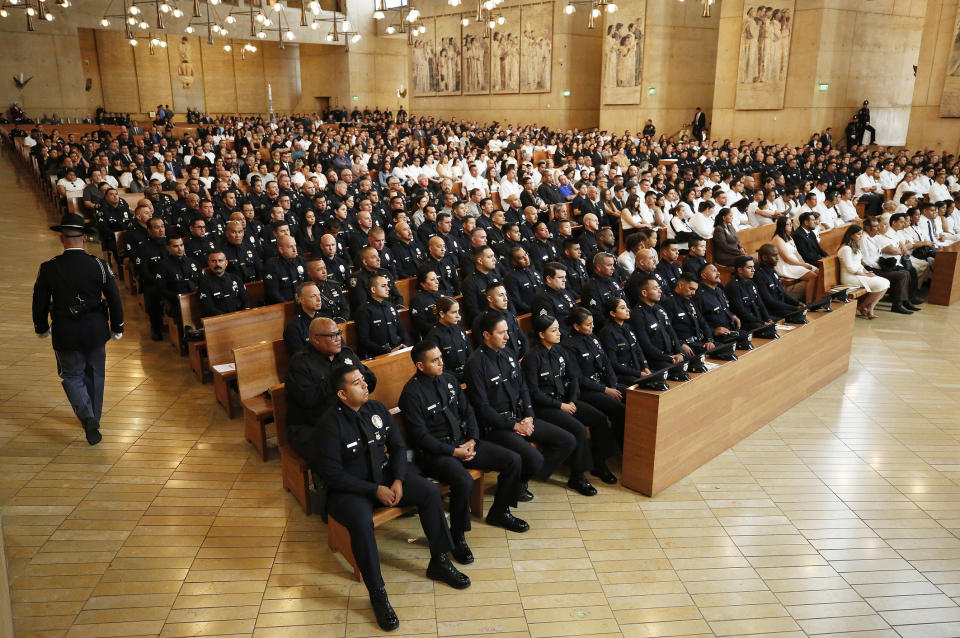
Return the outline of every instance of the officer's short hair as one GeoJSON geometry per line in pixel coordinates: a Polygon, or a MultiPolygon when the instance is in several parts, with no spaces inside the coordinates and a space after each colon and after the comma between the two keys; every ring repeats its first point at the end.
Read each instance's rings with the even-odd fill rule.
{"type": "Polygon", "coordinates": [[[330,382],[335,394],[336,391],[343,390],[346,386],[345,377],[355,371],[360,369],[359,365],[353,364],[344,364],[336,367],[332,372],[330,376],[330,382]]]}
{"type": "Polygon", "coordinates": [[[611,259],[615,261],[616,258],[611,253],[605,252],[599,252],[592,258],[592,265],[595,267],[602,264],[607,258],[611,259]]]}
{"type": "Polygon", "coordinates": [[[166,245],[170,245],[172,241],[178,240],[182,240],[185,239],[181,235],[174,233],[175,234],[168,235],[166,238],[166,245]]]}
{"type": "Polygon", "coordinates": [[[812,212],[808,211],[803,213],[799,216],[798,220],[801,225],[806,221],[809,219],[813,218],[814,216],[812,212]]]}
{"type": "Polygon", "coordinates": [[[506,322],[506,316],[502,313],[498,311],[487,311],[482,315],[478,321],[478,325],[481,335],[484,333],[492,333],[497,324],[502,321],[506,322]]]}
{"type": "Polygon", "coordinates": [[[426,354],[431,350],[440,347],[435,340],[428,338],[420,341],[411,348],[411,358],[414,363],[422,362],[426,360],[426,354]]]}
{"type": "Polygon", "coordinates": [[[581,324],[588,318],[592,318],[592,313],[587,309],[582,306],[577,305],[572,308],[566,319],[567,323],[570,327],[581,324]]]}
{"type": "Polygon", "coordinates": [[[488,245],[481,245],[473,248],[473,259],[476,263],[487,250],[494,250],[488,245]]]}
{"type": "Polygon", "coordinates": [[[741,255],[736,258],[733,263],[733,266],[736,270],[743,267],[750,262],[754,261],[753,257],[749,255],[741,255]]]}
{"type": "Polygon", "coordinates": [[[677,239],[673,238],[669,238],[662,241],[660,247],[661,251],[665,249],[676,245],[680,243],[677,239]]]}
{"type": "Polygon", "coordinates": [[[623,299],[616,297],[610,297],[603,303],[604,312],[609,315],[611,313],[615,311],[623,299]]]}
{"type": "Polygon", "coordinates": [[[504,287],[504,284],[500,282],[496,282],[488,285],[485,290],[485,295],[491,295],[496,289],[504,287]]]}
{"type": "Polygon", "coordinates": [[[684,272],[679,276],[679,281],[690,283],[694,283],[699,284],[700,282],[698,277],[692,273],[688,272],[684,272]]]}
{"type": "Polygon", "coordinates": [[[319,285],[312,280],[308,279],[299,283],[295,289],[295,295],[299,298],[303,296],[303,290],[308,287],[315,287],[319,290],[319,285]]]}
{"type": "Polygon", "coordinates": [[[579,245],[579,241],[572,237],[568,237],[570,238],[565,239],[562,246],[564,252],[570,247],[574,245],[579,245]]]}
{"type": "Polygon", "coordinates": [[[556,277],[560,272],[566,273],[566,270],[564,266],[558,262],[548,262],[544,267],[543,273],[545,278],[548,277],[556,277]]]}

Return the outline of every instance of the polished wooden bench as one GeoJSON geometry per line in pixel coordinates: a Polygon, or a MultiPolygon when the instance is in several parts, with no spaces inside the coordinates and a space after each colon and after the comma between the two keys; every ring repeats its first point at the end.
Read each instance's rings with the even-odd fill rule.
{"type": "Polygon", "coordinates": [[[231,385],[235,385],[236,375],[233,357],[233,348],[267,340],[281,339],[285,327],[295,315],[296,310],[293,302],[286,302],[210,317],[205,317],[203,321],[208,362],[213,377],[215,398],[225,409],[229,418],[234,417],[231,399],[231,385]]]}
{"type": "Polygon", "coordinates": [[[627,390],[626,419],[622,481],[625,486],[652,497],[681,479],[847,371],[851,349],[856,304],[834,302],[830,313],[809,313],[809,324],[796,326],[794,330],[781,332],[778,340],[754,339],[755,350],[737,352],[739,361],[715,362],[720,366],[704,374],[692,374],[689,382],[667,381],[670,389],[662,392],[632,388],[627,390]]]}
{"type": "Polygon", "coordinates": [[[370,397],[381,402],[389,409],[398,406],[400,395],[405,385],[417,371],[410,354],[411,348],[405,348],[399,351],[382,355],[370,360],[365,360],[364,364],[376,375],[377,381],[376,388],[371,392],[370,397]]]}
{"type": "Polygon", "coordinates": [[[269,388],[273,406],[273,415],[281,461],[281,471],[283,487],[294,496],[307,516],[313,512],[310,491],[310,472],[308,463],[294,449],[290,444],[287,429],[287,401],[285,384],[280,384],[269,388]]]}
{"type": "Polygon", "coordinates": [[[233,349],[236,372],[237,389],[242,404],[245,437],[258,451],[265,462],[268,456],[266,425],[274,420],[274,403],[269,389],[285,381],[289,359],[289,353],[284,339],[277,339],[238,347],[233,349]]]}
{"type": "Polygon", "coordinates": [[[929,294],[926,300],[932,304],[948,306],[960,299],[960,241],[947,246],[942,247],[936,252],[929,294]]]}

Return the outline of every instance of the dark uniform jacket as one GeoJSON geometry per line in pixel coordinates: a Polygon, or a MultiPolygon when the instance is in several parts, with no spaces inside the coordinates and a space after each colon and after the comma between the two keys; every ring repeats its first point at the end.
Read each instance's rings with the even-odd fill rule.
{"type": "Polygon", "coordinates": [[[600,330],[598,337],[604,350],[610,358],[614,370],[617,375],[628,377],[641,377],[644,368],[649,368],[636,335],[631,326],[627,323],[620,325],[611,320],[600,330]]]}
{"type": "Polygon", "coordinates": [[[263,265],[257,252],[248,242],[242,242],[239,246],[228,243],[224,245],[223,250],[228,261],[228,271],[234,274],[244,282],[249,282],[263,279],[263,265]]]}
{"type": "Polygon", "coordinates": [[[616,387],[617,383],[616,374],[610,359],[597,337],[592,334],[584,334],[574,331],[562,340],[562,345],[570,353],[579,373],[580,387],[582,391],[593,392],[602,392],[608,387],[616,387]]]}
{"type": "Polygon", "coordinates": [[[184,243],[185,253],[190,256],[199,263],[205,266],[208,261],[208,255],[217,250],[218,244],[215,238],[211,235],[206,235],[201,238],[190,236],[184,243]]]}
{"type": "Polygon", "coordinates": [[[697,303],[693,300],[689,300],[676,295],[671,298],[663,301],[662,305],[670,314],[672,326],[680,341],[687,344],[695,343],[702,344],[712,340],[713,331],[706,321],[697,303]]]}
{"type": "Polygon", "coordinates": [[[664,299],[673,297],[675,294],[675,290],[682,272],[681,265],[663,260],[662,260],[656,265],[655,272],[661,277],[657,280],[660,282],[664,299]]]}
{"type": "Polygon", "coordinates": [[[351,314],[349,305],[342,284],[329,278],[324,282],[315,282],[318,286],[322,301],[322,309],[325,315],[334,319],[338,322],[344,322],[350,319],[351,314]]]}
{"type": "Polygon", "coordinates": [[[416,294],[410,304],[410,317],[419,338],[423,338],[437,323],[437,316],[435,312],[435,305],[440,296],[439,292],[432,292],[420,289],[416,294]]]}
{"type": "Polygon", "coordinates": [[[221,277],[207,271],[202,276],[198,285],[198,297],[203,317],[213,316],[250,308],[250,301],[244,285],[236,275],[225,271],[221,277]]]}
{"type": "Polygon", "coordinates": [[[152,271],[163,296],[169,303],[176,307],[178,295],[196,291],[203,272],[201,266],[189,256],[176,257],[169,255],[157,263],[152,271]]]}
{"type": "Polygon", "coordinates": [[[550,262],[558,262],[562,261],[562,254],[556,244],[549,240],[545,241],[536,239],[530,243],[529,250],[531,265],[542,271],[543,267],[550,262]]]}
{"type": "Polygon", "coordinates": [[[362,267],[357,273],[350,277],[349,282],[349,287],[350,293],[349,298],[350,304],[356,315],[356,310],[370,299],[369,292],[369,282],[371,277],[376,274],[386,276],[388,280],[388,301],[394,305],[401,307],[405,305],[405,301],[396,286],[392,277],[388,271],[382,268],[375,271],[369,271],[362,267]]]}
{"type": "Polygon", "coordinates": [[[740,318],[743,328],[748,329],[758,328],[771,318],[760,297],[757,287],[752,279],[741,278],[734,275],[725,287],[725,291],[735,314],[740,318]]]}
{"type": "Polygon", "coordinates": [[[620,283],[612,277],[603,277],[596,275],[584,281],[581,294],[581,304],[593,313],[595,322],[600,325],[605,324],[608,316],[604,311],[604,306],[607,300],[613,298],[625,299],[625,293],[620,283]]]}
{"type": "Polygon", "coordinates": [[[474,268],[471,274],[464,279],[462,289],[462,296],[464,315],[470,320],[474,319],[487,308],[486,289],[489,285],[504,283],[495,269],[484,274],[474,268]]]}
{"type": "Polygon", "coordinates": [[[311,316],[304,312],[302,307],[298,307],[297,313],[293,320],[286,326],[283,333],[283,337],[288,349],[290,356],[304,349],[309,342],[309,327],[311,322],[315,319],[321,317],[328,317],[324,308],[311,316]]]}
{"type": "Polygon", "coordinates": [[[386,407],[377,400],[368,400],[357,412],[338,400],[318,419],[320,434],[306,456],[307,460],[316,459],[319,473],[330,492],[350,493],[375,498],[379,486],[393,480],[404,480],[407,469],[406,453],[403,440],[398,428],[386,407]]]}
{"type": "Polygon", "coordinates": [[[355,321],[358,337],[358,349],[361,356],[365,358],[370,358],[387,353],[394,348],[402,344],[410,344],[411,342],[400,320],[399,314],[393,304],[388,301],[379,302],[371,299],[360,307],[355,316],[355,321]]]}
{"type": "Polygon", "coordinates": [[[508,341],[505,349],[509,350],[517,360],[521,359],[525,354],[529,347],[529,342],[526,335],[521,329],[515,314],[511,310],[499,311],[494,311],[488,305],[486,311],[480,314],[473,322],[471,332],[473,345],[477,347],[483,343],[482,332],[480,329],[481,319],[487,312],[498,312],[504,316],[506,320],[508,329],[508,341]]]}
{"type": "Polygon", "coordinates": [[[799,306],[800,302],[786,292],[778,275],[773,267],[763,264],[758,264],[755,274],[754,279],[762,302],[771,315],[781,317],[797,311],[799,306]]]}
{"type": "Polygon", "coordinates": [[[733,322],[735,314],[731,311],[729,301],[722,287],[712,289],[705,285],[701,285],[697,291],[695,299],[702,315],[709,327],[711,336],[718,327],[730,329],[735,329],[733,322]]]}
{"type": "Polygon", "coordinates": [[[325,256],[322,257],[327,269],[328,277],[346,285],[350,281],[351,269],[347,261],[335,255],[332,259],[325,256]]]}
{"type": "Polygon", "coordinates": [[[706,261],[704,257],[696,256],[688,256],[684,260],[682,266],[682,271],[694,275],[699,281],[700,273],[706,265],[706,261]]]}
{"type": "Polygon", "coordinates": [[[299,256],[289,259],[277,256],[268,261],[264,268],[264,298],[266,304],[280,303],[294,299],[296,286],[306,278],[306,268],[303,259],[299,256]]]}
{"type": "Polygon", "coordinates": [[[680,341],[671,323],[669,315],[665,309],[659,304],[649,305],[642,302],[631,311],[631,325],[647,358],[654,361],[654,365],[659,365],[659,360],[669,360],[674,355],[680,353],[680,341]]]}
{"type": "Polygon", "coordinates": [[[358,356],[347,347],[343,347],[340,352],[331,359],[311,346],[307,346],[292,356],[289,363],[286,384],[288,419],[292,439],[294,429],[298,427],[311,427],[315,425],[318,416],[336,400],[329,379],[333,370],[342,365],[358,365],[371,393],[376,388],[377,377],[363,364],[358,356]]]}
{"type": "Polygon", "coordinates": [[[462,381],[466,362],[472,352],[472,348],[463,329],[459,326],[448,326],[438,323],[429,332],[425,338],[433,339],[441,350],[445,371],[452,375],[462,381]]]}
{"type": "Polygon", "coordinates": [[[460,283],[457,271],[457,262],[456,258],[450,255],[445,255],[441,261],[429,256],[424,262],[434,269],[437,274],[440,281],[439,291],[442,295],[449,296],[455,296],[460,294],[460,283]]]}
{"type": "Polygon", "coordinates": [[[90,351],[99,348],[110,338],[110,332],[122,333],[124,329],[123,310],[119,292],[113,274],[106,263],[80,249],[68,249],[62,254],[43,263],[40,267],[33,294],[33,319],[35,332],[40,335],[50,330],[52,334],[52,345],[55,350],[80,351],[90,351]]]}
{"type": "Polygon", "coordinates": [[[562,331],[567,329],[564,319],[570,312],[576,303],[572,295],[566,289],[556,290],[549,287],[545,287],[534,297],[531,307],[531,314],[535,316],[540,315],[550,315],[558,320],[562,331]]]}
{"type": "Polygon", "coordinates": [[[807,264],[816,266],[820,259],[828,255],[821,247],[818,239],[816,235],[813,231],[809,231],[803,228],[799,228],[792,236],[798,252],[807,264]]]}
{"type": "Polygon", "coordinates": [[[160,239],[150,238],[145,242],[139,244],[132,256],[134,263],[135,272],[140,279],[149,285],[154,280],[153,269],[169,254],[166,248],[165,239],[160,239]]]}
{"type": "Polygon", "coordinates": [[[531,399],[517,360],[507,349],[495,351],[482,344],[468,359],[465,374],[468,396],[476,412],[479,421],[486,431],[493,429],[513,430],[515,424],[524,418],[533,416],[531,399]]]}
{"type": "Polygon", "coordinates": [[[533,298],[536,293],[544,288],[544,280],[542,274],[532,266],[522,269],[513,268],[507,276],[506,287],[509,298],[518,314],[526,314],[530,312],[533,298]]]}
{"type": "Polygon", "coordinates": [[[404,244],[401,240],[396,240],[390,244],[395,260],[398,278],[407,278],[416,276],[418,268],[424,261],[428,254],[422,246],[416,239],[412,239],[409,243],[404,244]]]}
{"type": "Polygon", "coordinates": [[[537,344],[528,351],[521,364],[525,380],[534,407],[559,408],[562,403],[574,402],[579,399],[580,389],[577,366],[573,361],[574,356],[559,345],[553,345],[549,350],[541,344],[537,344]]]}
{"type": "Polygon", "coordinates": [[[575,299],[579,299],[582,294],[582,286],[589,276],[582,261],[570,259],[564,259],[562,262],[567,274],[566,288],[575,299]]]}
{"type": "Polygon", "coordinates": [[[399,406],[404,418],[406,434],[411,447],[420,453],[438,456],[452,456],[454,449],[466,441],[479,439],[479,430],[475,414],[457,380],[446,372],[437,377],[431,377],[419,371],[405,384],[399,399],[399,406]]]}

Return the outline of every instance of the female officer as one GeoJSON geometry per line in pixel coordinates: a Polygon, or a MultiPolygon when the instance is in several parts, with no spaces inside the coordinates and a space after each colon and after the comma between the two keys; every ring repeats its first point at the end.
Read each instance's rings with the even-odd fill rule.
{"type": "Polygon", "coordinates": [[[472,351],[466,334],[460,324],[460,309],[458,301],[451,297],[442,296],[438,300],[435,307],[437,323],[428,333],[426,338],[434,340],[440,348],[442,355],[445,371],[451,374],[462,383],[465,363],[472,351]]]}

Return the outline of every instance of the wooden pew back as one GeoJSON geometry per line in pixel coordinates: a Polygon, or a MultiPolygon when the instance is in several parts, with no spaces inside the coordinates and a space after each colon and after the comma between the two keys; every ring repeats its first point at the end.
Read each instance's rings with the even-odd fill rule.
{"type": "Polygon", "coordinates": [[[371,393],[371,397],[381,402],[389,409],[397,407],[399,402],[399,397],[404,386],[415,373],[416,368],[412,361],[409,348],[397,352],[387,354],[365,362],[365,364],[377,377],[376,389],[371,393]]]}
{"type": "Polygon", "coordinates": [[[295,315],[296,310],[293,302],[282,303],[210,317],[203,319],[208,357],[210,366],[232,362],[234,348],[255,343],[264,340],[272,340],[281,338],[285,327],[295,315]]]}
{"type": "Polygon", "coordinates": [[[283,339],[277,339],[270,341],[262,341],[252,344],[233,348],[233,354],[236,366],[236,373],[238,392],[242,401],[262,394],[271,388],[285,381],[289,359],[289,352],[283,339]]]}

